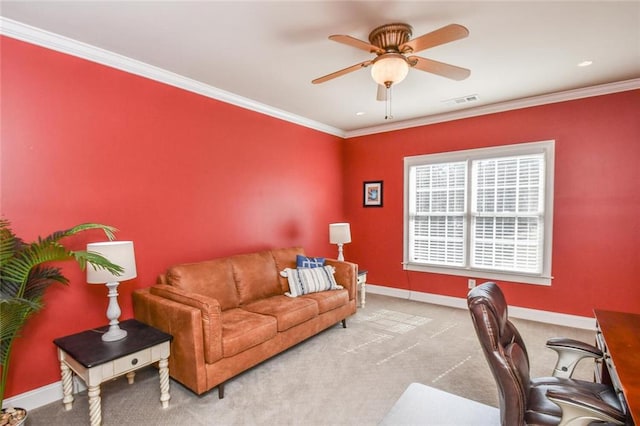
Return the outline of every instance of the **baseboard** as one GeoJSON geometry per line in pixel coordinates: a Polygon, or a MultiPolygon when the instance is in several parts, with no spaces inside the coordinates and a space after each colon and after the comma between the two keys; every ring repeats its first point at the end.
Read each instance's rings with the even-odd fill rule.
{"type": "MultiPolygon", "coordinates": [[[[595,330],[596,323],[595,318],[578,316],[567,314],[539,310],[509,305],[509,315],[516,318],[545,323],[589,330],[595,330]]],[[[467,303],[465,298],[460,298],[394,288],[366,283],[366,290],[368,293],[388,296],[428,303],[463,309],[467,309],[467,303]]]]}
{"type": "MultiPolygon", "coordinates": [[[[514,306],[509,306],[509,313],[512,317],[540,322],[590,330],[595,330],[595,318],[584,317],[552,312],[531,309],[514,306]]],[[[466,299],[429,293],[405,290],[366,283],[366,293],[376,294],[421,302],[462,309],[467,309],[466,299]]],[[[3,406],[21,407],[30,410],[61,400],[63,396],[61,381],[6,399],[3,406]]],[[[74,394],[80,392],[85,389],[84,384],[74,380],[74,394]]]]}
{"type": "Polygon", "coordinates": [[[8,398],[3,401],[3,407],[10,407],[8,406],[24,408],[28,410],[32,410],[59,400],[63,399],[62,382],[60,381],[54,383],[8,398]]]}
{"type": "MultiPolygon", "coordinates": [[[[61,401],[63,397],[62,382],[59,381],[54,383],[8,398],[3,401],[3,407],[10,407],[8,406],[24,408],[28,410],[32,410],[57,401],[61,401]]],[[[73,393],[74,395],[87,389],[85,384],[74,375],[73,382],[73,393]]]]}

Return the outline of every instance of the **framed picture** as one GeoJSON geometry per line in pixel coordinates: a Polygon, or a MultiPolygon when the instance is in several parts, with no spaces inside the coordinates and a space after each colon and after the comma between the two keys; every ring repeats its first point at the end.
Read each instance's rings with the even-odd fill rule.
{"type": "Polygon", "coordinates": [[[383,207],[383,181],[366,181],[363,185],[363,207],[383,207]]]}

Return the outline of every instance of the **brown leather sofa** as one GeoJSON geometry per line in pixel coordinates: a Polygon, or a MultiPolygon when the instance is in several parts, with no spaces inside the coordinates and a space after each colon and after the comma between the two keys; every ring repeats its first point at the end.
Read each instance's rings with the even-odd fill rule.
{"type": "Polygon", "coordinates": [[[289,290],[288,280],[279,273],[286,268],[296,268],[296,255],[304,254],[302,248],[285,248],[238,255],[195,263],[174,265],[158,278],[157,285],[133,292],[134,317],[173,336],[169,366],[170,376],[197,394],[201,394],[218,386],[219,398],[224,397],[224,382],[238,374],[324,330],[340,322],[346,327],[346,318],[356,312],[357,264],[328,259],[325,264],[335,267],[335,281],[345,288],[307,294],[293,298],[283,294],[289,290]]]}

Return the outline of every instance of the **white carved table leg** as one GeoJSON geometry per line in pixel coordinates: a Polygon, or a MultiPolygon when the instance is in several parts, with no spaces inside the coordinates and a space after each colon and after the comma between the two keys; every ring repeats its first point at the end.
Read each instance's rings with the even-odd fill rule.
{"type": "Polygon", "coordinates": [[[361,286],[361,307],[363,308],[365,307],[366,295],[366,282],[363,282],[361,286]]]}
{"type": "Polygon", "coordinates": [[[63,393],[63,401],[64,407],[66,411],[71,410],[74,399],[73,392],[73,377],[71,369],[63,362],[60,363],[62,381],[63,393]]]}
{"type": "Polygon", "coordinates": [[[66,348],[76,349],[80,346],[92,345],[95,349],[106,350],[105,344],[94,330],[90,330],[53,340],[58,347],[63,390],[63,402],[66,410],[70,410],[74,401],[73,388],[73,377],[76,376],[84,381],[88,388],[88,398],[90,426],[98,426],[102,424],[100,385],[121,375],[126,375],[129,385],[134,384],[136,370],[154,363],[159,363],[160,386],[161,394],[160,400],[163,408],[167,408],[170,400],[169,384],[168,358],[170,354],[170,346],[171,336],[158,330],[132,319],[124,321],[131,327],[128,336],[129,341],[126,348],[117,349],[106,358],[97,354],[95,350],[74,350],[67,353],[66,348]]]}
{"type": "Polygon", "coordinates": [[[101,406],[100,389],[100,385],[97,386],[92,386],[88,388],[89,405],[90,425],[93,426],[101,426],[101,406]]]}
{"type": "Polygon", "coordinates": [[[168,408],[169,404],[170,397],[169,390],[169,379],[168,358],[162,358],[159,362],[160,389],[161,395],[160,400],[163,408],[168,408]]]}
{"type": "Polygon", "coordinates": [[[133,371],[126,374],[126,375],[128,382],[129,385],[131,385],[134,383],[135,375],[136,374],[135,371],[133,371]]]}

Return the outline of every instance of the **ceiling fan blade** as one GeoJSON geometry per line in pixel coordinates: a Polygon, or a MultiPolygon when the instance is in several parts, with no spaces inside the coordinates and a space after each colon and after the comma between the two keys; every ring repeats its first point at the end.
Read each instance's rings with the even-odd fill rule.
{"type": "Polygon", "coordinates": [[[387,88],[383,85],[378,84],[377,87],[377,91],[376,100],[379,101],[386,101],[387,97],[387,88]]]}
{"type": "Polygon", "coordinates": [[[374,45],[347,35],[331,35],[328,39],[341,43],[372,53],[380,54],[384,53],[384,50],[374,45]]]}
{"type": "Polygon", "coordinates": [[[407,58],[410,65],[411,66],[420,70],[458,81],[466,79],[470,74],[470,70],[441,62],[416,56],[411,56],[407,58]]]}
{"type": "Polygon", "coordinates": [[[317,84],[322,83],[327,81],[341,76],[351,72],[359,70],[359,69],[367,67],[373,63],[372,59],[362,62],[343,69],[329,74],[312,80],[312,84],[317,84]]]}
{"type": "Polygon", "coordinates": [[[451,24],[434,31],[408,41],[399,46],[399,51],[405,53],[415,53],[430,48],[467,37],[470,33],[466,27],[456,24],[451,24]]]}

